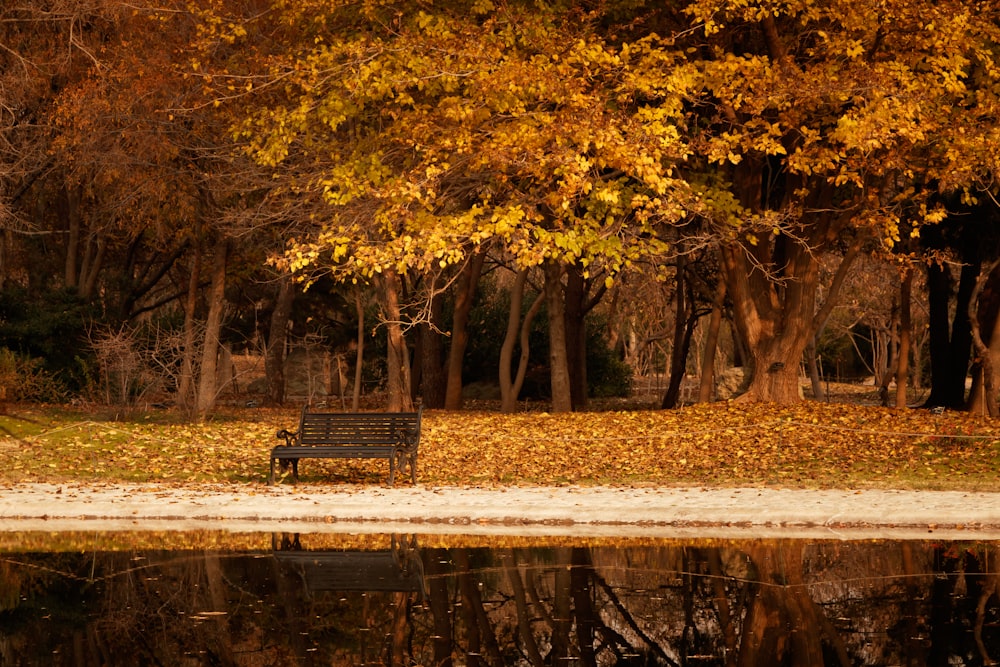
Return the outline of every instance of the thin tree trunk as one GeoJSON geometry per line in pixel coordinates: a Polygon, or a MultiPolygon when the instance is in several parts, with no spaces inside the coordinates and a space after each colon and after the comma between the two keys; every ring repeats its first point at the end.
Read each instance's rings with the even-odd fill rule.
{"type": "Polygon", "coordinates": [[[107,245],[101,237],[99,236],[93,244],[94,246],[92,254],[90,251],[91,244],[88,243],[87,261],[81,271],[80,286],[79,288],[81,297],[85,300],[91,300],[95,294],[97,283],[106,253],[107,245]]]}
{"type": "Polygon", "coordinates": [[[562,267],[554,261],[549,261],[544,264],[545,280],[545,290],[548,318],[549,340],[549,355],[551,386],[552,411],[557,413],[572,411],[572,401],[567,353],[563,293],[561,281],[562,267]]]}
{"type": "Polygon", "coordinates": [[[685,376],[687,356],[689,352],[690,342],[696,321],[693,298],[690,294],[686,274],[686,259],[684,253],[679,253],[676,262],[675,320],[670,362],[670,375],[667,388],[661,403],[662,409],[671,409],[676,407],[679,401],[681,385],[685,376]]]}
{"type": "Polygon", "coordinates": [[[387,410],[392,411],[408,411],[413,409],[410,388],[409,356],[402,327],[399,299],[402,288],[401,279],[393,270],[384,271],[381,277],[383,318],[387,331],[387,358],[388,374],[387,381],[388,400],[387,410]]]}
{"type": "Polygon", "coordinates": [[[529,337],[531,324],[544,302],[543,295],[538,295],[532,303],[522,321],[520,312],[523,304],[523,295],[528,271],[524,269],[518,273],[511,291],[511,302],[507,329],[500,353],[499,379],[500,377],[502,411],[508,413],[515,412],[517,399],[526,374],[530,352],[529,337]],[[517,344],[519,329],[520,331],[520,357],[515,378],[511,380],[511,372],[514,348],[517,344]]]}
{"type": "Polygon", "coordinates": [[[356,349],[355,372],[352,401],[352,411],[357,412],[360,407],[360,400],[363,377],[363,369],[365,338],[365,320],[364,303],[361,290],[359,288],[355,290],[355,302],[357,318],[358,320],[356,349]]]}
{"type": "Polygon", "coordinates": [[[79,288],[79,279],[77,267],[82,224],[80,212],[80,196],[77,188],[67,188],[65,192],[67,209],[68,232],[64,272],[65,270],[64,280],[67,288],[79,288]]]}
{"type": "Polygon", "coordinates": [[[199,377],[198,391],[196,399],[196,409],[199,416],[203,417],[216,406],[218,387],[217,373],[220,339],[225,301],[225,288],[228,247],[228,240],[220,239],[216,244],[213,257],[211,281],[208,302],[209,309],[207,314],[199,377]]]}
{"type": "Polygon", "coordinates": [[[881,341],[880,347],[884,348],[881,362],[876,361],[876,375],[878,379],[880,400],[883,406],[888,407],[890,403],[889,396],[889,385],[896,374],[895,370],[898,365],[898,344],[899,312],[898,303],[894,294],[891,310],[890,322],[887,331],[883,333],[873,331],[873,334],[880,337],[881,341]]]}
{"type": "Polygon", "coordinates": [[[710,402],[713,398],[715,386],[715,362],[722,319],[726,288],[724,277],[720,272],[717,290],[714,301],[705,340],[705,347],[703,356],[699,390],[699,402],[710,402]]]}
{"type": "Polygon", "coordinates": [[[445,408],[449,410],[459,410],[462,406],[462,381],[463,363],[468,341],[468,321],[474,302],[476,290],[484,265],[486,256],[484,252],[475,252],[459,278],[454,309],[452,332],[447,367],[447,387],[445,397],[445,408]]]}
{"type": "MultiPolygon", "coordinates": [[[[510,301],[507,326],[499,357],[499,378],[501,394],[501,408],[504,413],[514,412],[517,399],[517,391],[515,391],[511,377],[511,370],[514,350],[517,340],[517,335],[520,325],[525,283],[527,279],[528,269],[521,269],[517,274],[510,291],[510,301]]],[[[522,358],[525,352],[522,348],[522,358]]]]}
{"type": "Polygon", "coordinates": [[[295,294],[294,286],[291,276],[287,274],[281,274],[278,279],[278,287],[274,308],[271,315],[265,354],[265,370],[268,403],[272,405],[281,405],[285,399],[286,385],[284,367],[288,323],[291,315],[295,294]]]}
{"type": "Polygon", "coordinates": [[[202,259],[202,249],[199,224],[195,232],[194,251],[189,277],[187,293],[183,303],[184,313],[183,338],[183,345],[180,376],[178,381],[177,400],[179,406],[186,411],[194,407],[195,366],[196,330],[197,325],[195,320],[202,259]]]}
{"type": "Polygon", "coordinates": [[[900,295],[899,348],[896,369],[896,389],[895,406],[900,409],[907,407],[907,392],[912,330],[912,291],[913,271],[912,267],[906,266],[900,285],[900,295]]]}
{"type": "Polygon", "coordinates": [[[823,401],[827,400],[826,392],[822,385],[822,381],[817,350],[817,337],[819,336],[814,335],[807,346],[805,354],[807,367],[814,398],[819,401],[823,401]]]}
{"type": "Polygon", "coordinates": [[[564,300],[564,313],[567,349],[567,358],[572,406],[572,410],[586,410],[588,402],[588,385],[586,367],[586,340],[587,336],[585,320],[586,312],[587,286],[580,266],[572,265],[567,268],[567,281],[564,300]]]}

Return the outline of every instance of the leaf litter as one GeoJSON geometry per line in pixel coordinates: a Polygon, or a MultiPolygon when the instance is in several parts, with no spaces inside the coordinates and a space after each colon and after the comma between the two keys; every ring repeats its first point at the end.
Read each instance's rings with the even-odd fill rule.
{"type": "MultiPolygon", "coordinates": [[[[671,410],[606,411],[553,414],[543,412],[425,411],[417,475],[422,485],[461,485],[488,487],[511,485],[617,485],[648,486],[695,485],[717,486],[754,485],[843,488],[992,489],[996,483],[1000,426],[997,421],[961,412],[936,413],[845,404],[805,402],[792,406],[719,402],[671,410]]],[[[150,413],[127,421],[103,420],[91,414],[27,406],[0,419],[0,483],[49,482],[124,482],[266,484],[269,450],[276,444],[275,431],[297,423],[297,411],[256,408],[227,410],[221,417],[201,422],[183,422],[167,413],[150,413]]],[[[304,460],[299,467],[303,484],[386,483],[388,466],[384,460],[304,460]]]]}

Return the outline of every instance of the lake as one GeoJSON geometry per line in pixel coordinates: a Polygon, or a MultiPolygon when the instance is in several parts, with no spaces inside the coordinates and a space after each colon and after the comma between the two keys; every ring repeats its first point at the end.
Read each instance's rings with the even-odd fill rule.
{"type": "Polygon", "coordinates": [[[0,533],[0,665],[953,665],[986,665],[1000,658],[999,543],[969,540],[640,539],[415,534],[263,533],[140,531],[114,532],[0,533]]]}

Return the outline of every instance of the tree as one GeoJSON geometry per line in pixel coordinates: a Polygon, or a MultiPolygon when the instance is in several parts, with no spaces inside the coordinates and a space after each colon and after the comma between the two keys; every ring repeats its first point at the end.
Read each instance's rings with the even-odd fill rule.
{"type": "Polygon", "coordinates": [[[944,213],[932,203],[935,192],[969,189],[983,179],[967,162],[979,159],[997,131],[995,109],[997,10],[993,5],[911,0],[887,2],[771,3],[694,2],[687,6],[702,39],[692,42],[703,79],[700,85],[701,151],[707,158],[704,180],[705,215],[717,225],[723,266],[738,328],[750,349],[753,377],[744,400],[798,401],[798,366],[804,349],[828,315],[850,264],[867,239],[887,247],[897,240],[904,206],[920,209],[919,224],[938,222],[944,213]],[[817,256],[840,247],[843,260],[819,302],[817,256]]]}
{"type": "MultiPolygon", "coordinates": [[[[291,242],[279,265],[296,272],[328,272],[345,281],[369,281],[386,272],[423,277],[422,284],[435,284],[433,277],[494,237],[510,251],[518,266],[580,265],[586,277],[602,266],[609,280],[642,253],[663,251],[655,227],[683,215],[673,192],[686,186],[671,170],[686,150],[670,120],[681,110],[678,102],[664,102],[668,89],[650,90],[641,74],[648,58],[664,59],[662,51],[641,45],[626,49],[603,40],[598,31],[603,15],[578,6],[540,8],[533,4],[447,3],[433,7],[402,2],[389,7],[370,2],[349,11],[309,2],[282,8],[280,15],[284,50],[269,60],[269,82],[282,83],[283,96],[267,91],[240,129],[256,159],[290,176],[283,187],[329,207],[291,242]],[[654,107],[644,100],[652,94],[658,98],[654,107]]],[[[560,285],[551,284],[551,298],[562,298],[560,285]]]]}

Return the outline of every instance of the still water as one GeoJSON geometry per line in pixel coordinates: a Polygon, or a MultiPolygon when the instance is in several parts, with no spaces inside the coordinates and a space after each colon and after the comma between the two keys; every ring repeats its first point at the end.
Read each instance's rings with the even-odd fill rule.
{"type": "Polygon", "coordinates": [[[644,540],[405,535],[158,533],[0,533],[0,665],[979,665],[1000,659],[999,542],[842,540],[644,540]]]}

